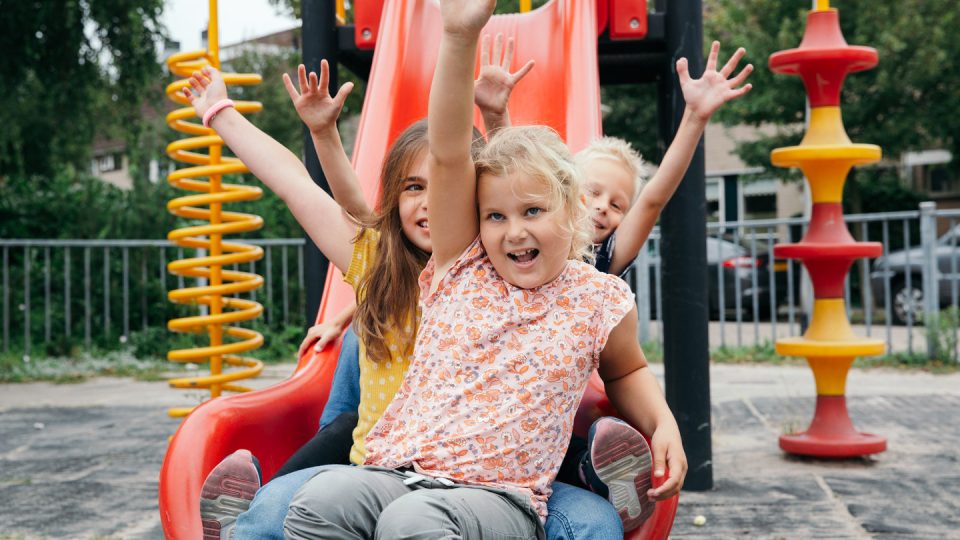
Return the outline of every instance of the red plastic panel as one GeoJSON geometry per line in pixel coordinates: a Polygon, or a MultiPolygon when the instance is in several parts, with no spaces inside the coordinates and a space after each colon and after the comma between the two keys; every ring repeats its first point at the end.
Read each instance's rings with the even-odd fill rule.
{"type": "Polygon", "coordinates": [[[383,8],[384,0],[354,0],[353,6],[355,33],[355,43],[358,48],[363,49],[373,49],[377,41],[383,8]]]}
{"type": "Polygon", "coordinates": [[[783,51],[772,54],[769,59],[770,69],[777,73],[798,75],[802,78],[809,97],[811,107],[830,106],[838,106],[842,85],[847,74],[872,68],[877,64],[878,56],[875,49],[861,46],[848,46],[841,32],[838,12],[832,9],[823,11],[811,11],[808,15],[807,25],[803,40],[798,48],[783,51]]]}
{"type": "Polygon", "coordinates": [[[647,0],[609,0],[610,19],[609,24],[611,40],[643,39],[646,35],[648,27],[647,18],[647,0]]]}

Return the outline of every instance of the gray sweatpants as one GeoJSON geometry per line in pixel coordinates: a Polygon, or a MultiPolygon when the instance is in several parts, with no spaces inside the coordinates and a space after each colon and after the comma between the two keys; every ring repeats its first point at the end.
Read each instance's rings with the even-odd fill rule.
{"type": "Polygon", "coordinates": [[[323,468],[297,492],[290,505],[284,524],[284,534],[287,539],[361,540],[436,539],[496,540],[543,539],[544,533],[539,517],[529,501],[521,495],[482,487],[466,486],[401,471],[376,467],[333,466],[323,468]]]}

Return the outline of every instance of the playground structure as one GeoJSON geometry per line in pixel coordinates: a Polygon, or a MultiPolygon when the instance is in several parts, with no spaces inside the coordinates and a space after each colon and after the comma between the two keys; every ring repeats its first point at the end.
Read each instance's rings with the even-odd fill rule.
{"type": "MultiPolygon", "coordinates": [[[[220,68],[216,0],[211,0],[208,49],[171,55],[167,63],[172,74],[183,78],[167,86],[166,93],[171,100],[186,106],[169,113],[166,119],[170,128],[193,136],[170,143],[166,150],[172,159],[192,165],[172,172],[168,177],[169,183],[178,188],[201,193],[172,199],[167,205],[171,213],[183,218],[206,221],[210,224],[185,227],[170,232],[167,238],[181,247],[207,251],[194,257],[168,263],[168,270],[175,275],[206,280],[199,285],[171,291],[167,295],[172,302],[202,306],[200,315],[173,319],[168,322],[168,329],[178,332],[209,335],[209,346],[168,351],[168,360],[196,364],[209,363],[210,376],[182,378],[168,381],[172,387],[184,389],[209,388],[211,398],[219,397],[223,392],[246,392],[251,389],[234,383],[259,375],[263,367],[261,361],[239,355],[262,346],[263,336],[258,332],[230,324],[254,319],[262,313],[264,307],[256,301],[229,296],[252,291],[262,286],[264,278],[254,273],[223,269],[224,265],[236,265],[260,260],[263,256],[263,248],[238,242],[225,242],[222,236],[261,229],[263,221],[259,216],[223,210],[223,204],[260,199],[263,191],[256,187],[222,183],[222,175],[250,172],[237,158],[222,156],[222,141],[213,130],[198,123],[194,110],[182,93],[192,73],[206,66],[220,68]],[[238,368],[225,372],[224,366],[238,368]]],[[[261,83],[260,75],[224,73],[227,85],[252,85],[261,83]]],[[[261,103],[238,101],[235,108],[243,114],[262,110],[261,103]]],[[[181,417],[189,414],[193,408],[174,408],[169,411],[170,416],[181,417]]]]}
{"type": "Polygon", "coordinates": [[[829,8],[829,1],[819,0],[815,10],[809,12],[805,34],[799,47],[770,55],[769,64],[773,72],[801,76],[810,101],[809,129],[799,146],[774,149],[771,155],[772,164],[781,167],[800,167],[809,183],[813,203],[809,230],[799,243],[779,245],[774,248],[776,257],[802,260],[811,277],[814,290],[813,318],[803,337],[782,339],[775,343],[779,355],[806,357],[816,380],[817,398],[814,418],[805,432],[784,435],[779,438],[780,447],[788,453],[821,457],[853,457],[883,452],[886,448],[886,438],[856,431],[847,411],[845,389],[848,371],[856,357],[882,354],[885,348],[883,340],[863,339],[854,335],[847,317],[844,295],[845,277],[855,259],[882,255],[882,244],[875,242],[856,242],[847,229],[842,210],[843,187],[847,174],[853,166],[880,161],[881,149],[875,145],[851,143],[843,126],[840,105],[841,87],[847,74],[873,68],[879,57],[873,48],[847,45],[840,28],[838,10],[829,8]]]}
{"type": "MultiPolygon", "coordinates": [[[[645,0],[552,0],[535,11],[494,16],[484,32],[516,38],[516,58],[536,60],[537,66],[514,91],[509,108],[514,122],[546,124],[557,130],[575,152],[601,133],[599,84],[661,81],[662,97],[665,129],[676,129],[683,111],[670,54],[688,56],[692,67],[702,65],[699,1],[685,0],[669,3],[677,6],[672,19],[663,13],[648,14],[645,0]],[[692,24],[682,18],[689,13],[697,14],[692,24]],[[652,39],[642,40],[649,28],[652,39]]],[[[353,2],[353,27],[335,23],[338,14],[331,2],[303,2],[304,64],[315,70],[321,57],[344,65],[369,81],[352,161],[369,204],[377,200],[380,166],[392,140],[408,125],[424,116],[439,42],[440,15],[437,2],[418,0],[374,0],[353,2]],[[325,27],[315,35],[314,24],[325,27]]],[[[314,435],[328,394],[340,348],[339,340],[318,353],[308,349],[290,379],[266,389],[209,401],[199,407],[184,421],[170,443],[160,475],[160,511],[166,538],[197,538],[200,534],[199,491],[206,474],[224,457],[239,448],[249,449],[260,461],[264,481],[268,481],[292,453],[314,435]]],[[[678,415],[684,440],[706,441],[705,445],[687,451],[691,464],[686,485],[706,489],[712,485],[709,451],[709,380],[706,364],[706,316],[684,312],[683,318],[703,319],[703,329],[685,322],[684,335],[666,350],[684,359],[668,369],[667,394],[671,400],[672,378],[690,376],[686,360],[704,361],[696,380],[685,380],[685,397],[697,411],[678,415]],[[702,354],[687,354],[681,348],[702,349],[702,354]]],[[[675,265],[673,274],[665,271],[666,287],[684,288],[675,307],[678,312],[685,307],[685,297],[701,308],[706,284],[694,267],[689,285],[670,257],[688,262],[705,258],[701,244],[706,232],[702,221],[692,234],[679,224],[672,229],[679,241],[663,266],[675,265]]],[[[306,255],[308,276],[324,276],[324,293],[315,312],[318,323],[341,310],[354,294],[336,269],[311,268],[309,249],[306,255]]],[[[703,206],[703,155],[701,146],[673,204],[674,221],[693,222],[680,215],[690,207],[703,206]]],[[[594,374],[575,420],[575,433],[582,435],[597,416],[615,413],[603,393],[602,381],[594,374]]],[[[667,538],[676,512],[678,497],[657,504],[653,517],[627,538],[667,538]]],[[[307,153],[307,168],[322,185],[323,179],[316,157],[307,153]]],[[[675,389],[671,406],[684,412],[690,403],[677,403],[675,389]]],[[[213,136],[209,145],[221,142],[213,136]]]]}

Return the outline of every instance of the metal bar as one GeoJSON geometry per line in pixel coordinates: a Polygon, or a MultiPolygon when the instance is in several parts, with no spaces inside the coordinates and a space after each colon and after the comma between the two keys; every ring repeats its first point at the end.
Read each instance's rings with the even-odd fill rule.
{"type": "Polygon", "coordinates": [[[795,318],[794,314],[795,310],[794,285],[794,261],[791,259],[787,259],[787,284],[788,306],[788,327],[790,335],[800,333],[794,329],[795,322],[795,318]]]}
{"type": "MultiPolygon", "coordinates": [[[[863,305],[864,315],[864,320],[866,327],[866,337],[872,337],[872,321],[873,309],[872,286],[869,269],[870,267],[870,260],[865,258],[860,260],[861,272],[861,300],[863,305]]],[[[868,222],[861,222],[861,239],[864,243],[869,241],[868,222]]]]}
{"type": "Polygon", "coordinates": [[[9,297],[9,248],[6,246],[3,247],[3,346],[4,352],[9,352],[9,297]]]}
{"type": "MultiPolygon", "coordinates": [[[[255,261],[251,261],[249,264],[249,272],[253,274],[257,273],[256,272],[255,265],[255,261]]],[[[250,292],[250,299],[256,302],[257,298],[256,288],[253,288],[250,292]]]]}
{"type": "Polygon", "coordinates": [[[90,248],[86,247],[84,251],[84,296],[85,314],[84,331],[85,347],[89,350],[92,344],[92,338],[91,334],[92,328],[92,322],[91,324],[92,314],[91,289],[92,288],[90,266],[91,268],[91,255],[90,248]]]}
{"type": "MultiPolygon", "coordinates": [[[[906,260],[905,271],[905,285],[908,292],[912,291],[912,278],[910,248],[910,237],[909,224],[908,220],[904,219],[903,223],[904,251],[906,260]]],[[[914,321],[913,314],[913,303],[912,298],[907,298],[911,305],[906,309],[908,348],[908,353],[913,354],[913,325],[914,321]]]]}
{"type": "Polygon", "coordinates": [[[662,280],[662,270],[660,262],[662,261],[660,240],[658,237],[655,246],[656,259],[658,263],[655,268],[656,294],[656,299],[655,297],[657,319],[659,327],[659,337],[662,345],[663,337],[663,323],[662,280]]]}
{"type": "Polygon", "coordinates": [[[167,291],[167,284],[166,282],[168,274],[166,268],[166,248],[162,247],[159,250],[159,261],[158,265],[159,269],[159,281],[161,288],[162,294],[165,298],[167,291]]]}
{"type": "Polygon", "coordinates": [[[122,311],[123,317],[123,336],[128,339],[129,335],[129,284],[128,280],[129,274],[129,248],[125,247],[122,250],[122,289],[123,307],[122,311]]]}
{"type": "Polygon", "coordinates": [[[145,330],[148,328],[147,291],[147,263],[146,265],[147,254],[147,250],[141,250],[141,281],[140,288],[142,329],[145,330]]]}
{"type": "Polygon", "coordinates": [[[931,201],[920,202],[921,217],[920,222],[920,237],[923,259],[922,263],[923,319],[926,330],[927,352],[928,358],[933,359],[937,354],[938,344],[935,343],[939,324],[939,287],[938,266],[936,254],[937,237],[936,232],[936,204],[931,201]]]}
{"type": "Polygon", "coordinates": [[[45,342],[50,343],[52,333],[51,326],[51,306],[50,308],[51,299],[50,248],[45,246],[44,251],[44,338],[45,342]]]}
{"type": "Polygon", "coordinates": [[[717,257],[718,303],[718,311],[721,342],[722,348],[727,346],[726,340],[725,325],[726,316],[725,311],[725,286],[723,268],[723,250],[724,248],[723,231],[721,230],[717,238],[717,257]]]}
{"type": "Polygon", "coordinates": [[[268,324],[273,321],[273,304],[272,300],[273,296],[272,291],[272,261],[271,250],[270,246],[265,248],[266,269],[265,284],[266,288],[265,309],[265,319],[268,324]]]}
{"type": "MultiPolygon", "coordinates": [[[[304,274],[304,248],[301,244],[297,249],[298,257],[298,279],[299,287],[298,298],[304,298],[305,293],[304,274]]],[[[301,311],[305,310],[305,304],[300,306],[301,311]]],[[[308,324],[312,323],[312,319],[307,321],[308,324]]]]}
{"type": "Polygon", "coordinates": [[[851,287],[850,282],[850,272],[848,271],[844,277],[844,294],[845,310],[848,320],[850,320],[852,315],[851,297],[851,293],[850,291],[851,287]]]}
{"type": "MultiPolygon", "coordinates": [[[[185,289],[185,283],[183,275],[177,273],[177,289],[185,289]]],[[[184,260],[184,251],[182,247],[178,247],[177,252],[177,260],[184,260]]]]}
{"type": "Polygon", "coordinates": [[[24,320],[24,355],[29,358],[31,341],[31,330],[30,326],[31,320],[30,289],[30,248],[25,246],[24,251],[23,267],[24,273],[23,279],[24,293],[24,311],[25,315],[24,320]]]}
{"type": "MultiPolygon", "coordinates": [[[[742,347],[742,313],[741,282],[738,268],[734,267],[733,275],[735,291],[735,296],[734,300],[735,306],[735,314],[737,333],[737,346],[738,348],[742,347]]],[[[741,233],[738,227],[734,232],[735,244],[740,245],[741,239],[741,233]]]]}
{"type": "Polygon", "coordinates": [[[71,277],[71,266],[70,247],[64,249],[64,290],[65,320],[65,336],[69,338],[72,335],[71,330],[71,277]]]}
{"type": "MultiPolygon", "coordinates": [[[[951,306],[954,311],[954,316],[957,317],[958,303],[958,284],[957,243],[957,221],[953,219],[950,220],[951,242],[951,272],[950,276],[951,296],[951,306]]],[[[953,339],[953,343],[958,343],[958,325],[955,325],[953,329],[954,334],[953,339]]]]}
{"type": "Polygon", "coordinates": [[[759,297],[758,292],[759,286],[758,282],[757,267],[756,228],[751,231],[751,246],[750,250],[751,256],[751,264],[750,268],[751,280],[751,284],[753,291],[751,301],[752,305],[754,334],[754,345],[759,344],[759,297]]]}
{"type": "MultiPolygon", "coordinates": [[[[884,263],[884,296],[885,300],[884,304],[885,322],[886,338],[887,350],[892,352],[892,307],[889,261],[887,258],[884,263]]],[[[882,223],[882,233],[883,253],[885,257],[890,254],[889,243],[889,221],[884,220],[882,223]]]]}
{"type": "Polygon", "coordinates": [[[647,251],[649,247],[649,238],[641,248],[634,266],[635,290],[638,309],[638,337],[641,344],[649,342],[650,338],[650,277],[648,255],[647,251]]]}
{"type": "Polygon", "coordinates": [[[287,255],[288,253],[287,246],[282,246],[281,251],[281,266],[282,278],[281,280],[282,286],[283,321],[285,325],[288,321],[289,308],[288,299],[288,268],[287,255]]]}
{"type": "Polygon", "coordinates": [[[109,270],[110,264],[109,247],[104,247],[104,267],[103,282],[104,288],[103,292],[104,304],[104,334],[105,338],[109,339],[110,333],[110,287],[109,270]]]}
{"type": "Polygon", "coordinates": [[[777,298],[775,262],[773,246],[773,241],[768,241],[767,245],[768,257],[768,273],[770,297],[770,313],[771,329],[772,335],[771,339],[774,343],[777,338],[777,298]]]}

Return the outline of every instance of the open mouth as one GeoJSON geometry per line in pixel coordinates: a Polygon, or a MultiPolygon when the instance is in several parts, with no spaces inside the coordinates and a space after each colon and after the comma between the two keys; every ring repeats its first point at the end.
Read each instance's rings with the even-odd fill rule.
{"type": "Polygon", "coordinates": [[[424,218],[416,222],[416,226],[420,228],[425,230],[429,230],[429,226],[428,219],[424,218]]]}
{"type": "Polygon", "coordinates": [[[599,221],[595,218],[591,218],[591,220],[594,226],[597,230],[604,230],[606,227],[599,221]]]}
{"type": "Polygon", "coordinates": [[[536,258],[539,254],[539,250],[532,248],[526,250],[511,252],[507,253],[507,256],[516,263],[522,266],[530,265],[536,258]]]}

